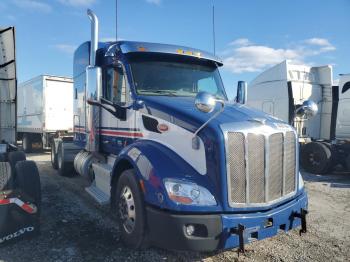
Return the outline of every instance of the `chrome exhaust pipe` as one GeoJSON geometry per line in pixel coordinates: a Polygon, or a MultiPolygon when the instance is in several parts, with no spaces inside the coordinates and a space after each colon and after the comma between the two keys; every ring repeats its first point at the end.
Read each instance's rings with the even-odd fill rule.
{"type": "Polygon", "coordinates": [[[92,10],[88,9],[87,12],[87,14],[91,22],[91,37],[90,56],[90,64],[91,66],[95,66],[96,62],[96,52],[98,48],[98,41],[99,37],[98,36],[99,24],[98,19],[94,12],[92,10]]]}

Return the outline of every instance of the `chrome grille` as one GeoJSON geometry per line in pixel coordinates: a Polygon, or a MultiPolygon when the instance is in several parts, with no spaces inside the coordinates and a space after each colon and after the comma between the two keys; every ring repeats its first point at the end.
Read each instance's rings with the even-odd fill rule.
{"type": "Polygon", "coordinates": [[[231,187],[230,195],[235,201],[240,202],[245,202],[246,196],[246,189],[245,191],[246,183],[246,177],[241,175],[242,174],[246,173],[245,163],[244,150],[245,152],[244,146],[245,148],[244,135],[241,133],[229,133],[228,145],[229,147],[228,154],[228,158],[229,162],[235,164],[230,165],[229,173],[231,174],[229,183],[232,185],[236,185],[236,187],[231,187]]]}
{"type": "Polygon", "coordinates": [[[283,132],[268,135],[239,132],[227,132],[226,150],[227,154],[227,170],[229,202],[231,206],[242,205],[268,204],[285,196],[295,191],[296,187],[296,140],[294,131],[283,132]]]}
{"type": "Polygon", "coordinates": [[[283,134],[277,133],[270,136],[269,141],[269,156],[268,179],[268,201],[276,199],[282,196],[283,184],[283,146],[283,134]]]}
{"type": "Polygon", "coordinates": [[[265,186],[264,188],[265,180],[265,158],[264,156],[265,140],[263,135],[248,134],[247,139],[248,137],[248,163],[249,193],[248,195],[249,197],[248,201],[251,203],[259,203],[264,202],[265,196],[265,186]]]}
{"type": "Polygon", "coordinates": [[[287,132],[285,136],[285,152],[284,159],[285,171],[284,192],[286,194],[293,192],[295,189],[295,182],[296,164],[295,166],[296,158],[295,152],[296,150],[295,145],[296,141],[295,140],[295,136],[293,132],[287,132]]]}

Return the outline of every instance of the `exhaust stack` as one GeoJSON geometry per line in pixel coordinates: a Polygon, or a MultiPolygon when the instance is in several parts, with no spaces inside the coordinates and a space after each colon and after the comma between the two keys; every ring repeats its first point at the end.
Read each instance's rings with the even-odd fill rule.
{"type": "Polygon", "coordinates": [[[87,14],[91,22],[91,32],[90,55],[90,60],[89,64],[86,69],[86,144],[85,148],[88,152],[95,153],[99,153],[99,136],[100,114],[100,109],[99,105],[102,94],[102,72],[100,67],[96,66],[96,60],[98,45],[98,19],[96,15],[88,8],[87,14]]]}
{"type": "Polygon", "coordinates": [[[99,24],[97,16],[94,14],[92,10],[88,9],[87,12],[87,14],[91,22],[91,36],[90,55],[90,66],[95,66],[96,62],[96,52],[98,48],[98,30],[99,24]]]}

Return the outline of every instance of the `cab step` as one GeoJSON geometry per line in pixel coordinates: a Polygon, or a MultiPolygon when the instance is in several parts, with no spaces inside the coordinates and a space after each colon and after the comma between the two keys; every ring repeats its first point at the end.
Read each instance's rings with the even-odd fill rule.
{"type": "Polygon", "coordinates": [[[97,187],[95,186],[97,185],[93,184],[89,187],[86,187],[85,190],[90,195],[101,205],[107,205],[109,203],[110,197],[97,187]]]}

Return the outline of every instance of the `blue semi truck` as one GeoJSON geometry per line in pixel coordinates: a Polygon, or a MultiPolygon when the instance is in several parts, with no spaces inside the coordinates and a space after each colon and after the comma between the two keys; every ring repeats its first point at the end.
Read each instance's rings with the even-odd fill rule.
{"type": "Polygon", "coordinates": [[[57,138],[52,148],[52,163],[61,175],[71,176],[75,171],[91,181],[91,186],[85,190],[101,204],[110,203],[119,223],[122,241],[129,247],[136,248],[153,245],[168,249],[206,251],[238,247],[244,252],[244,244],[276,235],[280,230],[287,231],[301,226],[301,232],[306,232],[306,218],[308,201],[298,164],[298,142],[295,130],[289,125],[270,116],[237,103],[229,102],[219,74],[219,67],[223,65],[220,59],[207,52],[191,48],[171,45],[124,41],[102,43],[98,41],[98,18],[89,9],[88,14],[91,21],[92,39],[79,46],[74,56],[74,137],[57,138]]]}

